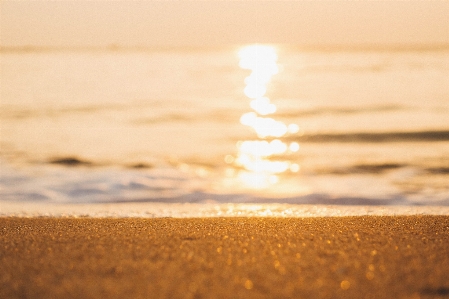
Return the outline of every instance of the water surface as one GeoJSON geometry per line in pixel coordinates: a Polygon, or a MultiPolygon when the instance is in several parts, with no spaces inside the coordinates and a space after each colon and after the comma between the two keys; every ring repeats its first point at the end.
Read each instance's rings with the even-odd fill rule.
{"type": "Polygon", "coordinates": [[[0,200],[5,202],[70,203],[175,202],[331,204],[336,205],[449,205],[449,53],[448,49],[397,51],[316,51],[272,46],[253,49],[248,56],[257,60],[242,63],[242,47],[207,50],[173,51],[5,51],[1,53],[0,152],[0,200]]]}

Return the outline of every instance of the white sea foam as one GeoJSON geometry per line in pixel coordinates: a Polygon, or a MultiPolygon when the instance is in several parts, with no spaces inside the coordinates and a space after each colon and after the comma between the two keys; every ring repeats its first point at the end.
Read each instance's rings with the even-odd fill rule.
{"type": "MultiPolygon", "coordinates": [[[[272,204],[370,206],[419,206],[449,206],[449,195],[443,192],[423,194],[404,194],[395,186],[388,183],[391,177],[358,175],[328,175],[322,176],[294,174],[290,177],[283,177],[281,182],[267,185],[263,182],[256,181],[260,186],[249,185],[245,176],[240,176],[238,171],[207,173],[198,172],[195,168],[178,169],[171,167],[148,169],[134,169],[119,167],[75,167],[44,165],[28,166],[24,168],[16,168],[3,162],[0,177],[0,205],[3,206],[6,202],[27,205],[31,203],[46,206],[53,205],[82,206],[82,204],[160,203],[164,204],[173,203],[180,204],[184,203],[249,204],[272,204]]],[[[411,174],[400,169],[394,176],[394,180],[408,180],[411,174]]]]}

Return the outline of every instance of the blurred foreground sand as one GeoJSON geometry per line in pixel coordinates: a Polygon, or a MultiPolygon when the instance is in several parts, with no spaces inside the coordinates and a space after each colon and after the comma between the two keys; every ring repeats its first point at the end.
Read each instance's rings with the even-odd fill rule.
{"type": "Polygon", "coordinates": [[[0,218],[0,298],[445,298],[449,296],[449,216],[365,216],[359,217],[294,218],[163,218],[147,219],[125,218],[0,218]]]}

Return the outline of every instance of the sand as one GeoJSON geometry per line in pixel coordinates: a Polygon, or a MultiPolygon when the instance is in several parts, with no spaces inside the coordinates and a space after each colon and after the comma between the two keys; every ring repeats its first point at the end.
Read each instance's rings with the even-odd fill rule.
{"type": "Polygon", "coordinates": [[[158,218],[152,219],[122,218],[0,218],[0,298],[449,298],[449,216],[366,216],[361,217],[293,218],[158,218]]]}

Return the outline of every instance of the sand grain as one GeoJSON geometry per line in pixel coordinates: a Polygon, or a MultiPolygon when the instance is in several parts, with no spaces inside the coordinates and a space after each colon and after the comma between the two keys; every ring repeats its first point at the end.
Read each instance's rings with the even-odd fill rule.
{"type": "Polygon", "coordinates": [[[238,218],[144,219],[0,218],[0,298],[449,298],[449,216],[409,216],[381,217],[364,217],[294,218],[238,218]]]}

